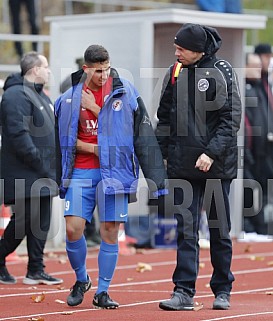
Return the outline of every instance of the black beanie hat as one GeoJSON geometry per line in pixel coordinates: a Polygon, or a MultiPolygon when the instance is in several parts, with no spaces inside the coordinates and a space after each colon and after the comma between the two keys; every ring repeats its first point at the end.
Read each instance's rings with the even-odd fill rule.
{"type": "Polygon", "coordinates": [[[258,44],[255,48],[254,53],[257,54],[270,54],[272,53],[271,46],[270,44],[264,43],[260,43],[262,44],[258,44]]]}
{"type": "Polygon", "coordinates": [[[201,25],[197,24],[185,23],[179,30],[176,35],[174,39],[174,43],[179,46],[186,49],[196,52],[204,52],[207,39],[207,35],[205,30],[204,29],[201,25]]]}

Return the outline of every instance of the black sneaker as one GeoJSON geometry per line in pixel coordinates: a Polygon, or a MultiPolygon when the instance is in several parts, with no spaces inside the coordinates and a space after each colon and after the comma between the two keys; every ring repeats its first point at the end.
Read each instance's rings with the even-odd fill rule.
{"type": "Polygon", "coordinates": [[[87,282],[83,282],[77,281],[71,289],[71,291],[68,297],[67,298],[67,304],[70,306],[76,306],[82,303],[84,297],[84,293],[88,291],[91,287],[91,281],[89,277],[88,275],[88,280],[87,282]]]}
{"type": "Polygon", "coordinates": [[[102,292],[94,295],[93,304],[94,307],[100,309],[115,309],[119,307],[119,304],[111,299],[108,293],[104,291],[102,292]]]}
{"type": "Polygon", "coordinates": [[[228,310],[230,307],[230,295],[226,293],[221,293],[217,295],[213,303],[213,309],[218,310],[228,310]]]}
{"type": "Polygon", "coordinates": [[[2,267],[0,267],[0,283],[5,284],[15,284],[17,282],[15,278],[11,275],[9,273],[6,267],[4,266],[2,267]]]}
{"type": "Polygon", "coordinates": [[[29,285],[45,284],[46,285],[55,285],[63,283],[63,280],[58,278],[55,278],[51,276],[43,271],[38,271],[33,273],[29,272],[28,272],[26,276],[23,280],[23,283],[29,285]]]}
{"type": "Polygon", "coordinates": [[[159,306],[161,309],[170,311],[172,310],[176,311],[185,310],[192,310],[194,309],[194,305],[193,298],[188,295],[188,294],[181,290],[174,291],[170,299],[168,300],[163,301],[159,303],[159,306]]]}

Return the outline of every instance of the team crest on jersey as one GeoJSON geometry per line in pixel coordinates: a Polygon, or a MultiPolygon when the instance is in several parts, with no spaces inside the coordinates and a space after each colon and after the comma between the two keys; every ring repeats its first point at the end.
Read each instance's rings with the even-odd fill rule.
{"type": "Polygon", "coordinates": [[[112,107],[112,109],[115,111],[120,111],[122,109],[123,105],[122,101],[118,99],[117,99],[113,102],[112,107]]]}
{"type": "Polygon", "coordinates": [[[207,91],[209,87],[209,83],[207,79],[200,79],[198,82],[198,90],[202,92],[206,91],[206,89],[207,91]]]}

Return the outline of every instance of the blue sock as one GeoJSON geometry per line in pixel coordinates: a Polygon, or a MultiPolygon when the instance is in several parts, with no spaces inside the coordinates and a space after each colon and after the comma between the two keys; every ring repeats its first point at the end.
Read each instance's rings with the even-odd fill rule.
{"type": "Polygon", "coordinates": [[[84,236],[82,236],[79,240],[75,241],[72,241],[66,240],[66,249],[67,253],[71,266],[74,270],[76,274],[77,281],[84,282],[88,281],[87,280],[86,263],[86,256],[87,252],[86,241],[84,236]]]}
{"type": "Polygon", "coordinates": [[[99,255],[98,256],[99,278],[98,283],[98,287],[96,292],[97,294],[102,292],[105,291],[107,292],[114,273],[117,262],[118,256],[118,243],[116,244],[109,244],[102,241],[100,247],[99,255]]]}

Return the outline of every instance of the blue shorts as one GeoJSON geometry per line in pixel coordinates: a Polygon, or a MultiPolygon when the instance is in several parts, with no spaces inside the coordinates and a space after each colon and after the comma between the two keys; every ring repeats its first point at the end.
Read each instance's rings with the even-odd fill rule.
{"type": "Polygon", "coordinates": [[[114,195],[104,194],[102,190],[101,177],[100,169],[81,169],[75,168],[72,174],[72,178],[65,197],[65,205],[64,216],[74,216],[81,217],[89,222],[91,221],[96,205],[98,206],[98,211],[100,222],[114,221],[119,222],[126,222],[128,217],[128,194],[118,194],[114,195]]]}

